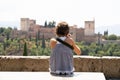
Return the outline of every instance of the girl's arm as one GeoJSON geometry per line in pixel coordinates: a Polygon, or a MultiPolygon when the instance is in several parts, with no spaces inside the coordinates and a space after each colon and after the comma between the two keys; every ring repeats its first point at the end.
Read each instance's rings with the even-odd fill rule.
{"type": "Polygon", "coordinates": [[[82,54],[81,53],[81,51],[79,47],[75,44],[74,40],[70,37],[72,35],[67,35],[67,39],[66,42],[67,42],[74,47],[74,52],[78,55],[82,54]]]}
{"type": "Polygon", "coordinates": [[[53,48],[54,48],[57,42],[53,37],[50,41],[50,47],[53,48]]]}
{"type": "Polygon", "coordinates": [[[72,45],[74,48],[74,52],[78,55],[82,54],[81,53],[81,50],[80,49],[75,43],[73,40],[74,39],[71,39],[72,43],[72,45]]]}

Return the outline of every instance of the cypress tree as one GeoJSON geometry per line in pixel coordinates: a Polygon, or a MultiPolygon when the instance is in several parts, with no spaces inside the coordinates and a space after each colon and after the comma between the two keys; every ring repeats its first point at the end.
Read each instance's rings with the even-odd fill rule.
{"type": "Polygon", "coordinates": [[[38,34],[36,32],[36,45],[38,49],[38,34]]]}
{"type": "Polygon", "coordinates": [[[6,49],[6,44],[7,43],[3,42],[3,46],[4,52],[6,49]]]}
{"type": "Polygon", "coordinates": [[[40,40],[40,31],[38,31],[38,40],[40,40]]]}
{"type": "Polygon", "coordinates": [[[98,32],[98,45],[100,45],[100,32],[98,32]]]}
{"type": "Polygon", "coordinates": [[[45,27],[49,26],[47,25],[47,21],[45,21],[44,27],[45,27]]]}
{"type": "Polygon", "coordinates": [[[9,35],[11,34],[7,33],[6,36],[7,40],[9,40],[9,35]]]}
{"type": "Polygon", "coordinates": [[[46,47],[45,42],[44,34],[43,33],[42,40],[42,48],[45,48],[46,47]]]}
{"type": "Polygon", "coordinates": [[[20,44],[20,39],[18,39],[18,41],[19,51],[21,49],[20,44]]]}
{"type": "Polygon", "coordinates": [[[28,56],[27,49],[27,45],[25,41],[24,48],[23,56],[28,56]]]}
{"type": "Polygon", "coordinates": [[[31,37],[31,33],[29,36],[29,40],[31,41],[32,40],[31,37]]]}

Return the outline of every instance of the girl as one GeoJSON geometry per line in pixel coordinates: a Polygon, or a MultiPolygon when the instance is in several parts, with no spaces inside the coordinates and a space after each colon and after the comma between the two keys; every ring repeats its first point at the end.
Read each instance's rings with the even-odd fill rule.
{"type": "MultiPolygon", "coordinates": [[[[56,40],[57,39],[52,38],[50,41],[51,52],[52,52],[50,56],[50,70],[51,74],[57,74],[66,75],[73,74],[74,69],[73,64],[73,53],[72,49],[71,49],[65,45],[56,40]]],[[[70,45],[73,46],[74,49],[73,49],[76,54],[79,55],[81,54],[81,51],[79,47],[75,44],[74,40],[70,37],[69,32],[69,27],[67,23],[65,22],[62,22],[58,23],[58,24],[56,28],[56,33],[57,37],[70,45]]]]}

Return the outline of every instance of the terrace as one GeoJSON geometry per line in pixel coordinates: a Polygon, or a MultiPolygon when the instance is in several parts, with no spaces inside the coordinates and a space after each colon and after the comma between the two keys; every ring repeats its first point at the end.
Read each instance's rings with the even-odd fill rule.
{"type": "MultiPolygon", "coordinates": [[[[120,80],[120,57],[108,57],[102,56],[104,57],[85,56],[74,56],[74,61],[75,73],[73,77],[69,77],[70,80],[75,80],[82,79],[86,80],[83,78],[87,77],[91,78],[91,77],[95,78],[93,80],[104,80],[103,74],[104,74],[105,78],[109,80],[112,80],[111,78],[115,78],[113,80],[120,80]],[[75,77],[77,76],[75,75],[81,75],[79,76],[75,77]],[[96,77],[97,75],[97,79],[95,79],[96,77]]],[[[12,76],[16,74],[26,76],[24,75],[29,76],[31,77],[35,75],[35,74],[39,76],[38,78],[40,78],[40,74],[42,79],[46,78],[47,77],[41,75],[45,75],[49,78],[51,78],[49,74],[49,56],[0,56],[0,74],[1,75],[0,78],[3,80],[7,80],[9,79],[4,79],[7,74],[12,76]],[[26,73],[27,72],[29,73],[26,73]]],[[[56,79],[60,78],[63,79],[63,77],[51,77],[56,79]]],[[[66,79],[63,80],[68,80],[68,76],[67,78],[65,77],[66,79]]],[[[85,79],[87,80],[91,80],[92,79],[85,79]]],[[[18,80],[16,79],[11,79],[14,80],[18,80]]],[[[10,77],[9,75],[8,77],[10,77]]],[[[22,77],[21,79],[23,79],[22,77]]],[[[29,80],[31,80],[30,78],[29,80]]],[[[17,78],[17,75],[16,76],[17,78]]]]}

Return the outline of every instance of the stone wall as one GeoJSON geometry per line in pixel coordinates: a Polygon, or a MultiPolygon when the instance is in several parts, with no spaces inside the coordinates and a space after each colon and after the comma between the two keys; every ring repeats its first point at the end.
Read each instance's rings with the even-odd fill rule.
{"type": "MultiPolygon", "coordinates": [[[[120,57],[101,57],[85,56],[74,56],[74,63],[75,71],[78,72],[103,72],[105,75],[107,77],[120,78],[120,57]]],[[[25,56],[27,57],[21,56],[0,56],[0,71],[49,71],[49,56],[25,56]]]]}
{"type": "Polygon", "coordinates": [[[102,39],[101,44],[106,44],[111,43],[120,44],[120,40],[103,40],[102,39]]]}

